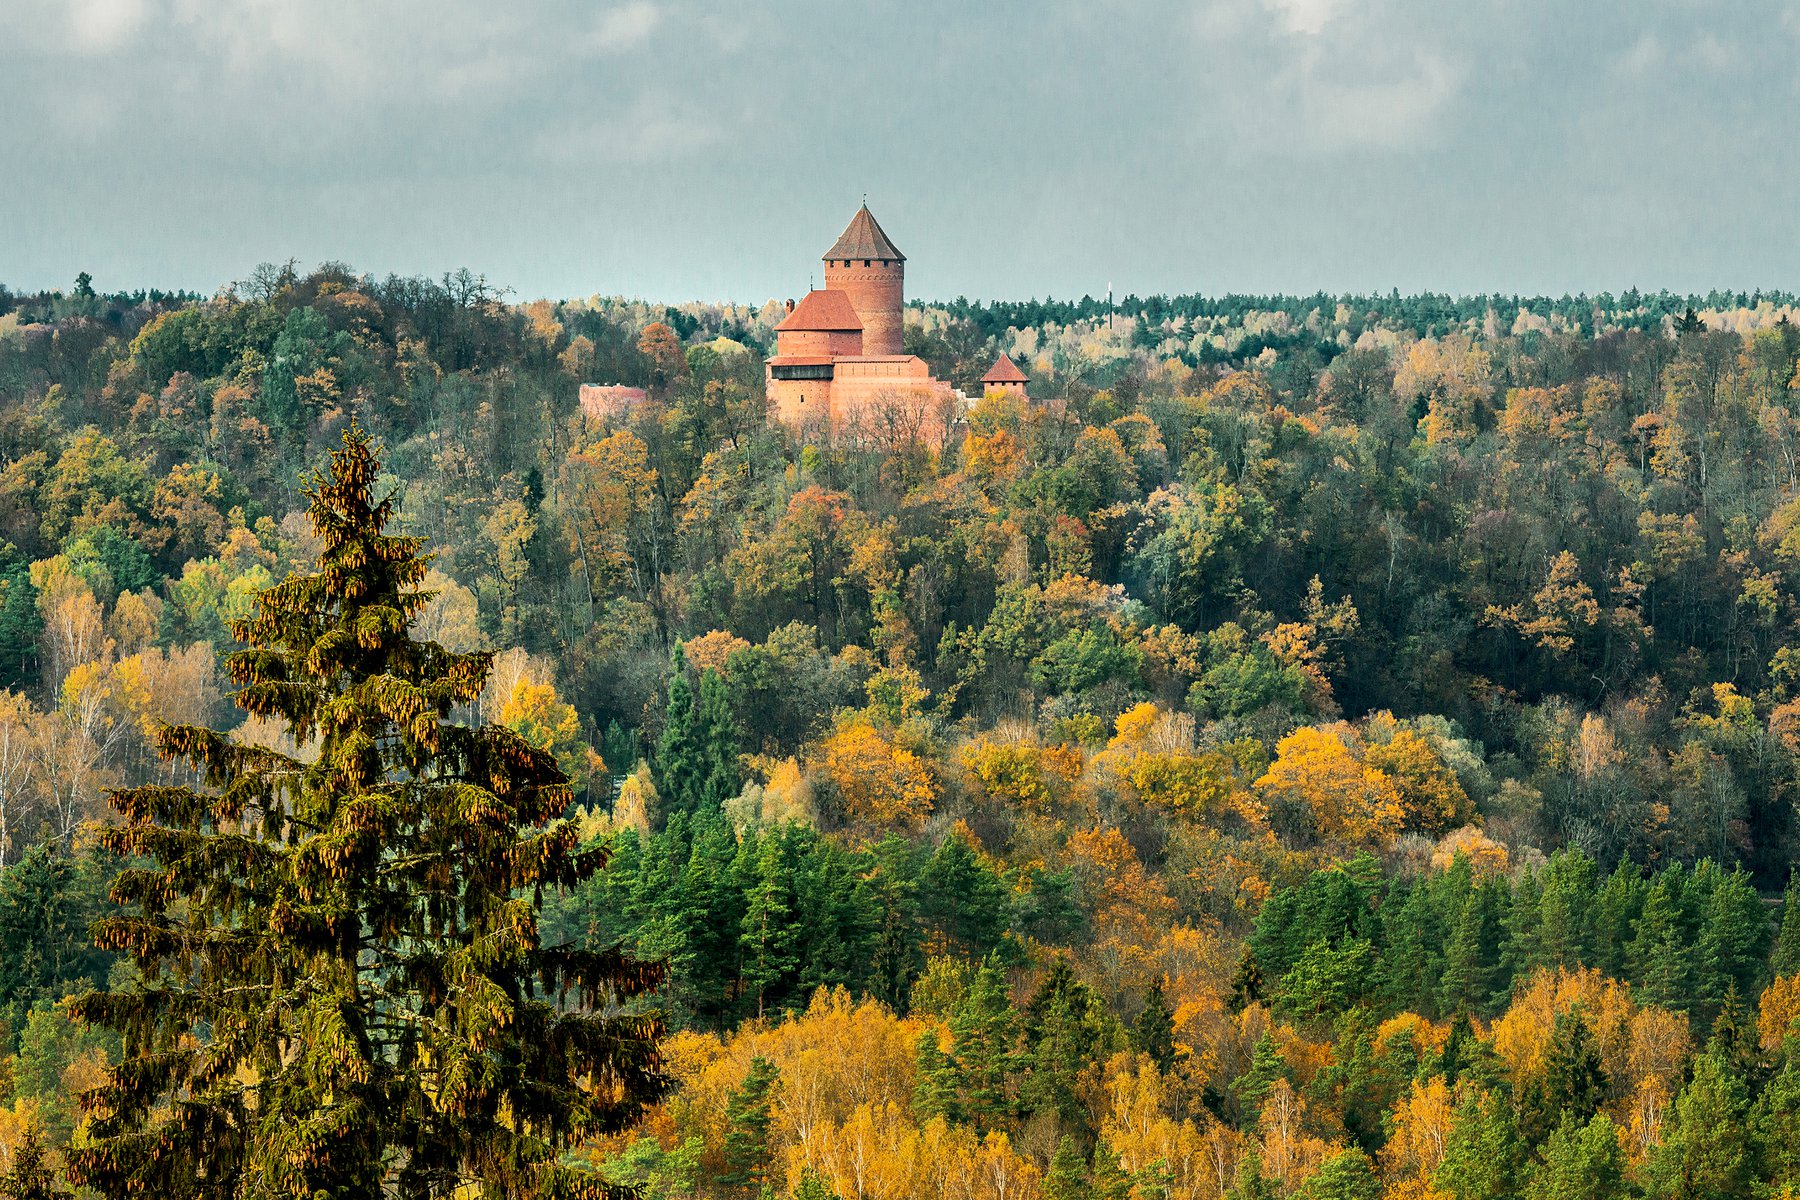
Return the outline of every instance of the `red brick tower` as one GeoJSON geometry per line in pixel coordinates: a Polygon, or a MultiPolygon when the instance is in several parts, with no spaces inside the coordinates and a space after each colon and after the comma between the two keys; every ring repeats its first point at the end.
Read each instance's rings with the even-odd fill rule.
{"type": "Polygon", "coordinates": [[[984,395],[990,394],[1015,395],[1022,399],[1027,399],[1028,378],[1007,355],[1001,354],[981,380],[984,395]]]}
{"type": "Polygon", "coordinates": [[[839,239],[824,256],[826,289],[845,292],[863,325],[863,356],[897,356],[902,354],[903,265],[905,258],[881,229],[865,204],[861,207],[839,239]]]}

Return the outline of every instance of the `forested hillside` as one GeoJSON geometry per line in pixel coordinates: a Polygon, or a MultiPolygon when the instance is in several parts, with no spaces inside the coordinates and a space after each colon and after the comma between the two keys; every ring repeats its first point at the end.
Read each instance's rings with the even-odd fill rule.
{"type": "Polygon", "coordinates": [[[331,263],[309,274],[268,266],[219,296],[0,293],[0,1194],[88,1143],[77,1095],[101,1080],[123,1045],[69,997],[141,985],[138,969],[89,937],[122,865],[112,789],[203,782],[157,735],[164,723],[210,728],[306,760],[320,744],[232,704],[225,664],[266,588],[322,558],[303,485],[354,422],[377,442],[395,530],[434,552],[412,634],[455,655],[498,650],[486,688],[455,700],[461,722],[505,725],[569,777],[579,837],[607,866],[528,885],[547,941],[664,965],[661,988],[624,1011],[661,1010],[669,1092],[634,1130],[587,1137],[569,1164],[655,1196],[1061,1200],[1776,1196],[1800,1179],[1800,892],[1788,882],[1800,851],[1800,333],[1789,296],[1171,298],[912,307],[906,346],[968,392],[1000,351],[1031,375],[1031,401],[980,399],[942,452],[889,428],[804,443],[764,417],[762,363],[781,309],[610,300],[515,304],[481,277],[373,280],[331,263]],[[599,421],[578,409],[581,382],[645,386],[650,401],[599,421]]]}

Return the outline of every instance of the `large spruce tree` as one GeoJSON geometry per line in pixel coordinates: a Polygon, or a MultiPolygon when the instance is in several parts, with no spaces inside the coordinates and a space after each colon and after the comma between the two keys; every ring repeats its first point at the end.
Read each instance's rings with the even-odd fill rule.
{"type": "Polygon", "coordinates": [[[127,989],[82,996],[75,1012],[121,1034],[125,1054],[104,1085],[86,1097],[89,1133],[68,1155],[71,1178],[109,1197],[602,1197],[615,1189],[558,1161],[575,1140],[625,1127],[659,1090],[659,1017],[629,1004],[659,982],[659,970],[619,955],[541,946],[536,911],[544,889],[574,884],[601,866],[563,816],[572,792],[551,758],[505,728],[457,725],[449,716],[481,694],[490,656],[453,653],[408,633],[426,600],[420,539],[386,534],[394,501],[373,496],[379,462],[367,436],[354,426],[306,495],[322,549],[316,569],[271,587],[232,632],[247,647],[229,660],[244,710],[286,725],[306,752],[294,757],[192,726],[162,729],[161,752],[192,764],[202,785],[134,787],[113,797],[123,823],[106,834],[107,846],[130,861],[112,889],[125,913],[95,925],[97,943],[128,955],[142,978],[127,989]]]}

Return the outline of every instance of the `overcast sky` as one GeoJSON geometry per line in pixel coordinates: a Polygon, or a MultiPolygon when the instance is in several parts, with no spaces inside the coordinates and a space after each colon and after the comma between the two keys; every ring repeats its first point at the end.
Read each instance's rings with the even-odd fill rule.
{"type": "Polygon", "coordinates": [[[868,5],[829,0],[0,0],[0,283],[64,287],[84,268],[102,289],[156,286],[213,290],[265,260],[342,260],[365,272],[438,273],[466,265],[526,298],[597,293],[755,301],[798,293],[863,196],[908,259],[908,295],[994,297],[1164,292],[1410,290],[1538,292],[1800,286],[1800,0],[1085,0],[912,0],[868,5]]]}

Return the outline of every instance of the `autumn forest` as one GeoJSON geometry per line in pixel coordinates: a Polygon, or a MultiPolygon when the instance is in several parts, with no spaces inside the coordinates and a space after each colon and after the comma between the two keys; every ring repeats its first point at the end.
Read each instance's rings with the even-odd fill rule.
{"type": "Polygon", "coordinates": [[[968,398],[947,440],[879,420],[806,435],[767,418],[763,372],[782,306],[666,305],[613,297],[522,303],[483,277],[389,278],[268,264],[215,295],[0,290],[0,1196],[624,1197],[664,1200],[1650,1200],[1800,1197],[1800,299],[1787,295],[1167,297],[909,305],[904,346],[968,398]],[[1001,352],[1030,375],[1029,399],[978,385],[1001,352]],[[584,413],[583,383],[644,388],[643,402],[584,413]]]}

